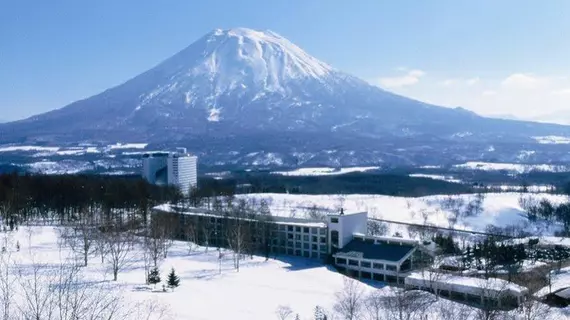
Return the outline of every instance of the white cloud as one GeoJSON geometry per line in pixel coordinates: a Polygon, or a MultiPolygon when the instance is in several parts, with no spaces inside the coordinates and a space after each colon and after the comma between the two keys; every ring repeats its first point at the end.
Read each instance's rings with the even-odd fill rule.
{"type": "Polygon", "coordinates": [[[535,75],[520,73],[515,73],[505,78],[501,83],[501,85],[507,88],[522,89],[535,89],[545,84],[545,79],[534,76],[535,75]]]}
{"type": "Polygon", "coordinates": [[[439,83],[441,84],[441,85],[449,87],[450,86],[452,86],[458,83],[459,80],[457,79],[447,79],[439,83]]]}
{"type": "Polygon", "coordinates": [[[400,76],[390,77],[385,77],[378,79],[378,83],[383,87],[388,88],[397,88],[407,86],[411,86],[417,84],[420,80],[420,78],[424,76],[425,72],[421,70],[413,69],[415,70],[410,70],[405,74],[400,76]]]}
{"type": "Polygon", "coordinates": [[[467,79],[466,81],[467,85],[472,86],[476,84],[480,81],[480,78],[479,77],[475,77],[473,78],[467,79]]]}
{"type": "Polygon", "coordinates": [[[561,89],[552,91],[552,94],[555,95],[570,95],[570,88],[564,88],[566,89],[561,89]]]}
{"type": "MultiPolygon", "coordinates": [[[[551,121],[570,123],[570,78],[556,75],[546,75],[517,72],[498,77],[490,78],[475,77],[471,76],[447,78],[439,78],[431,75],[420,80],[408,71],[405,76],[400,77],[399,81],[384,81],[384,85],[396,93],[432,104],[451,107],[461,106],[483,115],[512,114],[518,118],[533,120],[557,112],[567,110],[568,119],[550,117],[551,121]]],[[[422,77],[424,73],[417,73],[422,77]]]]}
{"type": "Polygon", "coordinates": [[[479,82],[480,78],[476,77],[472,78],[454,78],[446,79],[440,82],[440,85],[450,87],[448,86],[465,85],[472,86],[477,84],[479,82]]]}

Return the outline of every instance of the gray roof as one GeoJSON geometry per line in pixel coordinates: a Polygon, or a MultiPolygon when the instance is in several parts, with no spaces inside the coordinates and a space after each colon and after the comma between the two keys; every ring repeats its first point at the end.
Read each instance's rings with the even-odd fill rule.
{"type": "Polygon", "coordinates": [[[401,260],[403,258],[415,248],[415,246],[407,244],[391,244],[383,243],[375,244],[355,239],[348,243],[348,244],[338,251],[338,253],[342,253],[346,255],[352,255],[357,256],[362,259],[377,260],[383,260],[396,262],[401,260]]]}

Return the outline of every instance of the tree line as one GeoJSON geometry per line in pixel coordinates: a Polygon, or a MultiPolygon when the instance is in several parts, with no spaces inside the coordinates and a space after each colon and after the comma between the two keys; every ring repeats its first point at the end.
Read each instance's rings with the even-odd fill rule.
{"type": "Polygon", "coordinates": [[[150,208],[157,204],[168,201],[179,201],[182,197],[179,191],[172,187],[162,187],[151,185],[140,178],[134,178],[107,176],[85,175],[21,175],[14,173],[0,175],[0,215],[3,226],[13,229],[19,224],[32,220],[55,221],[62,223],[76,219],[90,211],[98,210],[103,218],[110,219],[115,216],[122,214],[133,216],[146,221],[150,208]]]}

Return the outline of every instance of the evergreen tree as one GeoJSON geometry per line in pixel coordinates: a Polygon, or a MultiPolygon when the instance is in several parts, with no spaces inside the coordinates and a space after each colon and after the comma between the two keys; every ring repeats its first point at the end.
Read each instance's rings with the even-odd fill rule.
{"type": "Polygon", "coordinates": [[[170,288],[175,288],[179,286],[180,284],[180,280],[178,276],[176,274],[174,268],[172,268],[171,271],[168,276],[167,283],[170,288]]]}
{"type": "Polygon", "coordinates": [[[155,285],[161,282],[160,274],[158,268],[153,268],[150,272],[148,276],[148,283],[151,284],[155,285]]]}
{"type": "Polygon", "coordinates": [[[297,315],[296,313],[295,320],[300,320],[300,317],[298,313],[297,315]]]}
{"type": "Polygon", "coordinates": [[[318,306],[315,307],[314,319],[317,320],[327,320],[327,317],[322,307],[318,306]]]}

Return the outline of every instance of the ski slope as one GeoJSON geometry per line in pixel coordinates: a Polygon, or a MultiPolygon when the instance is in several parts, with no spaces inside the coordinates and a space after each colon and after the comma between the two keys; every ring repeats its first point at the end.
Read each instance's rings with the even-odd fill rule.
{"type": "MultiPolygon", "coordinates": [[[[465,195],[446,196],[442,195],[413,198],[378,195],[355,194],[347,195],[308,195],[286,194],[250,194],[242,197],[260,200],[265,198],[270,204],[273,215],[286,216],[304,218],[311,211],[314,206],[325,211],[339,211],[342,205],[345,212],[356,212],[367,211],[370,218],[376,218],[406,223],[425,224],[441,227],[450,227],[449,218],[452,214],[450,209],[444,205],[450,199],[461,199],[464,208],[474,195],[465,195]]],[[[490,193],[485,195],[482,205],[482,211],[478,216],[459,219],[453,227],[457,229],[484,232],[488,226],[503,227],[517,225],[533,234],[552,235],[559,227],[544,223],[536,223],[530,224],[523,209],[519,203],[521,193],[490,193]]],[[[540,199],[546,198],[556,203],[564,202],[568,197],[543,193],[523,196],[530,196],[540,199]]],[[[406,230],[391,230],[401,232],[406,236],[406,230]]]]}

